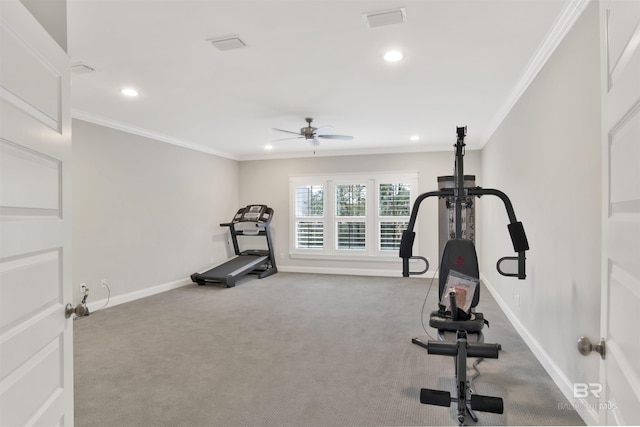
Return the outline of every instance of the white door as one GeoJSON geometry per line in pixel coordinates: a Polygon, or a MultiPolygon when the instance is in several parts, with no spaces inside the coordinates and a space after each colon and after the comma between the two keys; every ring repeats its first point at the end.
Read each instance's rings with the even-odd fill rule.
{"type": "Polygon", "coordinates": [[[601,363],[601,382],[603,393],[599,409],[599,420],[601,424],[640,425],[640,0],[602,0],[600,4],[601,44],[603,183],[602,278],[601,332],[606,344],[606,357],[601,363]]]}
{"type": "Polygon", "coordinates": [[[69,64],[68,57],[18,0],[0,0],[0,308],[0,427],[42,425],[73,426],[73,348],[72,319],[65,319],[65,304],[71,301],[71,150],[69,64]]]}

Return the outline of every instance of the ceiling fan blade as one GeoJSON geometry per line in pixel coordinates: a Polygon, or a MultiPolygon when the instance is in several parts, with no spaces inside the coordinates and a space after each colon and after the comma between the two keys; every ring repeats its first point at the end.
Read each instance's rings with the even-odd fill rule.
{"type": "Polygon", "coordinates": [[[329,125],[325,125],[320,127],[315,130],[314,134],[318,136],[331,131],[333,130],[333,126],[329,125]]]}
{"type": "Polygon", "coordinates": [[[272,142],[287,140],[296,139],[302,139],[303,137],[304,136],[300,136],[296,137],[292,137],[279,139],[272,140],[272,142]]]}
{"type": "Polygon", "coordinates": [[[346,140],[350,140],[353,139],[353,136],[341,135],[318,135],[319,138],[332,139],[346,140]]]}
{"type": "Polygon", "coordinates": [[[297,135],[300,135],[300,132],[297,132],[285,130],[276,128],[271,128],[274,130],[282,132],[289,133],[297,135]]]}

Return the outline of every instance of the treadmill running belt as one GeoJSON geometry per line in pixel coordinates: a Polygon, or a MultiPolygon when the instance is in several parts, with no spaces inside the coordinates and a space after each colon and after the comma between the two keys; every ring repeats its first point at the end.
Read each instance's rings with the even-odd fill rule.
{"type": "Polygon", "coordinates": [[[267,261],[269,257],[266,255],[240,255],[214,268],[196,276],[197,282],[204,282],[209,281],[222,283],[228,286],[233,286],[236,280],[251,272],[258,266],[267,261]]]}

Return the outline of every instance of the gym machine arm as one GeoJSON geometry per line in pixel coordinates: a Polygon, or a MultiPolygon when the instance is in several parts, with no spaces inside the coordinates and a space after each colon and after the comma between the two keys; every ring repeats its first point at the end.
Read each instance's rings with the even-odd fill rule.
{"type": "Polygon", "coordinates": [[[496,189],[486,189],[479,187],[464,189],[465,195],[460,195],[456,196],[456,189],[455,188],[429,192],[421,194],[416,200],[413,206],[407,229],[403,231],[400,246],[399,256],[403,259],[403,277],[414,275],[422,274],[428,270],[428,265],[427,260],[423,257],[413,255],[413,245],[415,238],[414,228],[420,206],[423,201],[430,197],[455,197],[458,199],[469,197],[480,197],[484,195],[490,195],[498,197],[503,201],[509,220],[508,229],[511,239],[514,251],[518,253],[518,257],[503,257],[498,262],[498,271],[501,275],[517,277],[522,280],[526,278],[526,262],[525,251],[529,250],[528,242],[522,222],[517,220],[513,206],[507,195],[501,191],[496,189]],[[506,273],[500,267],[502,262],[517,260],[518,265],[516,274],[506,273]],[[419,259],[425,262],[426,267],[423,271],[419,272],[410,271],[409,262],[412,259],[419,259]]]}

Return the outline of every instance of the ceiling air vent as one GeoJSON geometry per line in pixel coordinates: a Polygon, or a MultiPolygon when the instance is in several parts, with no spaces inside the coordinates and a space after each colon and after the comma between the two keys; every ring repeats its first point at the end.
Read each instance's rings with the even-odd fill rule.
{"type": "Polygon", "coordinates": [[[405,8],[401,8],[397,9],[375,12],[367,13],[363,14],[365,21],[370,28],[402,23],[406,22],[406,12],[405,8]]]}
{"type": "Polygon", "coordinates": [[[87,74],[95,71],[95,69],[85,64],[79,63],[71,65],[71,71],[76,74],[87,74]]]}
{"type": "Polygon", "coordinates": [[[209,42],[219,50],[223,51],[237,49],[247,47],[246,43],[237,36],[229,36],[206,40],[209,42]]]}

